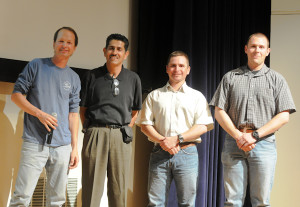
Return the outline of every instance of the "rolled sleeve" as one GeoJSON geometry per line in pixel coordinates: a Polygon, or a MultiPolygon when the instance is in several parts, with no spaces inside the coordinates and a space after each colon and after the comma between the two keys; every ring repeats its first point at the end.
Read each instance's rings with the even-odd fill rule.
{"type": "Polygon", "coordinates": [[[136,123],[138,126],[143,125],[154,125],[154,117],[152,108],[152,104],[151,95],[149,94],[145,100],[142,106],[142,108],[138,115],[136,122],[136,123]]]}
{"type": "Polygon", "coordinates": [[[34,68],[35,62],[36,61],[32,61],[27,64],[23,70],[19,75],[16,81],[14,86],[13,93],[16,93],[27,94],[31,87],[35,77],[37,68],[35,66],[34,68]]]}
{"type": "Polygon", "coordinates": [[[70,96],[69,103],[69,112],[72,112],[77,113],[79,110],[80,97],[79,96],[81,88],[81,85],[79,77],[77,77],[77,81],[76,79],[72,92],[70,96]]]}
{"type": "Polygon", "coordinates": [[[207,130],[209,131],[213,129],[214,128],[213,119],[207,102],[204,96],[201,96],[201,97],[198,102],[196,106],[196,108],[194,120],[194,124],[205,125],[207,126],[207,130]]]}

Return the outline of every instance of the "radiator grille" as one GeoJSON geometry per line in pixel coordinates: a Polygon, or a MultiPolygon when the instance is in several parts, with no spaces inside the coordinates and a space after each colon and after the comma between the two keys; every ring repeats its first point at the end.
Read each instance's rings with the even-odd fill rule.
{"type": "MultiPolygon", "coordinates": [[[[46,191],[45,193],[47,178],[45,177],[40,177],[38,181],[37,185],[33,194],[31,202],[29,206],[32,207],[45,207],[46,205],[46,191]]],[[[68,181],[66,195],[66,203],[62,206],[65,207],[77,207],[77,178],[69,178],[68,181]]]]}
{"type": "Polygon", "coordinates": [[[33,194],[32,200],[30,206],[33,207],[42,207],[46,206],[46,199],[45,190],[46,182],[46,178],[39,178],[37,185],[33,194]]]}

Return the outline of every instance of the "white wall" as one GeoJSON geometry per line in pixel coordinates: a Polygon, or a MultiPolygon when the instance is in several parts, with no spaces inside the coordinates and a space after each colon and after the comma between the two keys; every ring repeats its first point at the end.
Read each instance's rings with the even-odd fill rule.
{"type": "Polygon", "coordinates": [[[270,58],[271,67],[283,75],[287,81],[291,90],[298,112],[290,116],[290,122],[276,133],[277,139],[278,158],[275,176],[275,181],[271,195],[271,203],[273,207],[300,206],[299,201],[299,191],[300,181],[299,177],[300,173],[299,149],[300,143],[299,134],[297,130],[300,123],[300,116],[299,112],[300,106],[299,80],[300,74],[300,38],[300,1],[296,0],[288,0],[284,1],[278,0],[272,0],[271,33],[271,60],[270,58]]]}
{"type": "MultiPolygon", "coordinates": [[[[79,37],[79,43],[76,51],[69,61],[69,65],[75,67],[89,69],[97,67],[104,64],[105,60],[102,50],[105,45],[105,41],[107,36],[112,33],[119,33],[123,34],[129,38],[131,55],[124,65],[136,70],[135,66],[136,36],[132,29],[132,24],[136,22],[134,15],[135,8],[132,0],[91,0],[87,1],[73,0],[53,0],[49,1],[29,0],[23,1],[13,0],[0,0],[0,57],[4,58],[31,61],[33,58],[42,57],[51,57],[53,54],[53,36],[55,31],[62,26],[70,26],[75,29],[79,37]]],[[[13,190],[19,162],[20,152],[22,142],[23,114],[10,100],[13,84],[0,82],[0,160],[2,169],[0,172],[0,206],[6,206],[10,194],[13,190]]],[[[79,186],[81,183],[81,162],[77,169],[70,171],[70,177],[79,177],[79,186]]],[[[129,189],[128,203],[133,203],[132,199],[133,195],[133,186],[131,185],[129,189]]],[[[83,134],[79,132],[79,150],[81,150],[82,144],[83,134]]],[[[107,206],[106,194],[104,194],[101,206],[107,206]]],[[[81,198],[79,193],[78,200],[78,204],[81,204],[81,198]]],[[[2,71],[6,68],[0,68],[2,71]]],[[[133,181],[133,172],[131,179],[133,181]]]]}
{"type": "Polygon", "coordinates": [[[52,46],[53,42],[52,40],[55,31],[62,26],[70,26],[74,28],[78,34],[79,38],[79,44],[77,50],[70,60],[69,65],[84,68],[94,68],[105,62],[102,50],[105,45],[105,40],[108,35],[112,33],[121,33],[127,36],[130,34],[130,26],[129,22],[130,18],[130,0],[90,0],[86,3],[79,0],[54,0],[48,1],[28,0],[24,1],[10,0],[0,0],[0,46],[0,57],[5,58],[9,58],[23,60],[30,60],[37,57],[45,57],[53,54],[52,46]]]}

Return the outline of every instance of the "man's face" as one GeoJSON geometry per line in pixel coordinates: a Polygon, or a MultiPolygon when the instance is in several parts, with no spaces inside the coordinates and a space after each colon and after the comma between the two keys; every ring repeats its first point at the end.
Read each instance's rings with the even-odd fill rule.
{"type": "Polygon", "coordinates": [[[54,56],[60,56],[68,58],[73,54],[76,49],[75,42],[75,36],[71,31],[64,29],[63,29],[59,31],[56,41],[53,44],[54,52],[54,56]]]}
{"type": "Polygon", "coordinates": [[[111,40],[106,48],[103,49],[104,55],[107,61],[107,64],[120,65],[122,65],[124,60],[126,59],[129,54],[129,51],[125,51],[124,42],[123,42],[119,40],[111,40]]]}
{"type": "Polygon", "coordinates": [[[167,66],[166,67],[166,71],[169,77],[169,80],[170,84],[177,83],[185,81],[186,77],[190,72],[190,67],[186,58],[187,57],[181,56],[176,56],[171,58],[167,66]]]}
{"type": "Polygon", "coordinates": [[[264,64],[265,60],[265,58],[269,55],[270,49],[268,46],[268,42],[266,38],[264,37],[256,36],[252,36],[245,48],[245,53],[247,54],[248,58],[248,65],[251,69],[262,66],[264,64]]]}

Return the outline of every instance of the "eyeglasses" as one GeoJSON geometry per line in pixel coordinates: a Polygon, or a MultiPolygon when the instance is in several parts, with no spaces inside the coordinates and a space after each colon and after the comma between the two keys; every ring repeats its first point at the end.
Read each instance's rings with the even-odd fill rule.
{"type": "Polygon", "coordinates": [[[119,90],[118,85],[119,87],[119,83],[118,79],[117,79],[113,77],[113,83],[114,87],[113,94],[115,96],[119,95],[119,90]]]}

